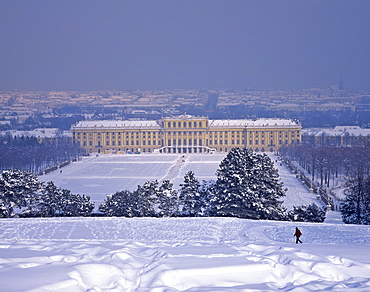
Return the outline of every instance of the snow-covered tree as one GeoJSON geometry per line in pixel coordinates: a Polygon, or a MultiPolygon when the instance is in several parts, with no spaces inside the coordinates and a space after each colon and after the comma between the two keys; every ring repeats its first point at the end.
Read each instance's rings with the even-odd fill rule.
{"type": "Polygon", "coordinates": [[[155,216],[155,208],[158,201],[158,196],[159,192],[158,181],[151,181],[145,182],[143,186],[138,185],[137,189],[133,192],[126,190],[116,193],[112,195],[108,195],[104,202],[99,206],[99,210],[108,216],[142,217],[150,217],[155,216]]]}
{"type": "Polygon", "coordinates": [[[228,216],[253,219],[264,219],[279,220],[286,219],[286,211],[282,203],[281,198],[286,195],[277,170],[275,169],[272,160],[265,154],[257,154],[248,149],[233,148],[227,155],[221,163],[217,171],[217,179],[215,187],[216,196],[212,200],[213,215],[218,216],[228,216]]]}
{"type": "Polygon", "coordinates": [[[202,216],[212,216],[217,213],[214,208],[213,202],[216,197],[215,195],[216,193],[215,187],[216,185],[216,181],[214,180],[203,180],[200,186],[199,191],[202,199],[201,199],[203,203],[202,216]]]}
{"type": "Polygon", "coordinates": [[[194,217],[202,215],[201,214],[204,203],[202,200],[202,196],[200,192],[200,183],[196,178],[194,172],[190,171],[185,174],[183,184],[180,184],[180,192],[179,196],[182,214],[186,216],[194,217]]]}
{"type": "Polygon", "coordinates": [[[347,182],[347,187],[348,187],[345,191],[346,198],[340,207],[343,222],[347,224],[359,224],[370,225],[370,175],[365,179],[362,175],[357,175],[359,176],[350,178],[347,182]]]}
{"type": "Polygon", "coordinates": [[[288,212],[288,216],[289,220],[293,221],[304,222],[322,222],[325,220],[326,214],[326,208],[319,208],[316,204],[312,203],[312,204],[305,206],[304,205],[300,206],[294,206],[292,210],[288,212]]]}
{"type": "Polygon", "coordinates": [[[42,185],[38,180],[37,176],[33,174],[28,171],[23,171],[15,169],[8,170],[4,170],[0,175],[0,216],[9,218],[16,215],[16,209],[19,209],[18,215],[22,212],[21,208],[27,207],[28,205],[40,191],[42,187],[42,185]]]}
{"type": "Polygon", "coordinates": [[[61,215],[66,216],[86,216],[90,215],[94,208],[94,202],[90,202],[90,197],[85,195],[74,194],[70,191],[65,189],[62,189],[61,215]]]}
{"type": "Polygon", "coordinates": [[[351,224],[370,224],[370,154],[367,149],[360,148],[353,152],[351,161],[348,162],[347,171],[347,178],[345,194],[346,196],[345,200],[341,205],[340,210],[342,214],[342,219],[344,223],[351,224]]]}
{"type": "Polygon", "coordinates": [[[101,203],[98,210],[108,216],[115,216],[132,217],[139,216],[140,213],[138,209],[138,199],[135,192],[131,192],[127,190],[117,192],[112,195],[108,195],[102,204],[101,203]]]}
{"type": "Polygon", "coordinates": [[[62,190],[59,188],[51,181],[44,185],[42,189],[33,199],[30,203],[27,210],[23,211],[23,215],[27,216],[48,217],[52,217],[57,215],[61,213],[61,206],[63,203],[62,194],[62,190]]]}
{"type": "Polygon", "coordinates": [[[177,194],[176,190],[173,189],[173,185],[169,180],[164,180],[159,188],[158,197],[158,216],[165,217],[176,216],[178,213],[178,201],[177,194]]]}
{"type": "Polygon", "coordinates": [[[145,182],[143,186],[138,186],[136,191],[135,192],[137,197],[138,203],[137,201],[138,205],[139,216],[144,217],[150,217],[155,216],[155,206],[158,201],[158,195],[159,191],[158,182],[157,180],[153,181],[149,181],[145,182]]]}

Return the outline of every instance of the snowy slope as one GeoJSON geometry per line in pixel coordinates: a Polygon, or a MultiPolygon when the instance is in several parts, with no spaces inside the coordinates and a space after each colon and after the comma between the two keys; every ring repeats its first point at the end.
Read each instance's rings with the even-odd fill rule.
{"type": "Polygon", "coordinates": [[[0,219],[0,273],[1,291],[63,291],[67,292],[82,291],[324,291],[370,291],[370,227],[349,225],[302,223],[298,225],[303,233],[302,239],[304,243],[297,245],[293,242],[293,234],[296,223],[287,222],[257,221],[226,218],[133,218],[52,218],[48,219],[0,219]]]}
{"type": "MultiPolygon", "coordinates": [[[[1,291],[62,291],[66,292],[83,291],[169,291],[328,291],[370,291],[370,227],[339,224],[324,224],[245,220],[229,218],[54,218],[40,219],[0,219],[0,275],[1,291]],[[293,235],[296,225],[303,231],[303,244],[295,245],[293,235]]],[[[103,201],[106,195],[122,189],[132,190],[146,181],[170,179],[176,187],[183,181],[183,176],[191,169],[199,179],[214,179],[216,170],[224,155],[168,155],[107,155],[85,158],[62,169],[62,173],[57,171],[39,178],[45,181],[53,180],[57,186],[69,189],[76,193],[90,195],[97,204],[103,201]]],[[[293,206],[320,202],[283,166],[276,164],[284,185],[288,188],[285,204],[289,210],[293,206]]],[[[340,223],[340,215],[330,211],[327,222],[340,223]]]]}

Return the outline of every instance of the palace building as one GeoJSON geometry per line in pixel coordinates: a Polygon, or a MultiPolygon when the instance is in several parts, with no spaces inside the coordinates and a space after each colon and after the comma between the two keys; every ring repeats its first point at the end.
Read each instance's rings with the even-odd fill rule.
{"type": "Polygon", "coordinates": [[[82,121],[72,127],[73,140],[89,153],[135,153],[139,152],[184,153],[227,152],[235,147],[249,148],[255,151],[272,151],[277,150],[284,145],[296,145],[301,143],[301,126],[292,120],[284,119],[267,119],[247,120],[243,119],[227,120],[210,120],[205,117],[197,117],[185,114],[180,116],[163,118],[158,121],[126,120],[82,121]]]}

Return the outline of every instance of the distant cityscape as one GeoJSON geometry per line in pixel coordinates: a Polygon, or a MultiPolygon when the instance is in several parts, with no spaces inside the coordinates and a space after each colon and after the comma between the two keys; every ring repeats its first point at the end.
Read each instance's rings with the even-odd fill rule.
{"type": "Polygon", "coordinates": [[[4,91],[0,92],[0,129],[4,131],[13,129],[22,130],[30,130],[40,127],[53,127],[68,131],[72,125],[82,120],[101,120],[105,119],[118,120],[153,120],[187,113],[196,116],[206,116],[212,119],[229,119],[286,118],[296,120],[300,122],[303,128],[314,127],[334,127],[340,125],[349,125],[370,128],[370,91],[360,90],[345,90],[339,85],[321,89],[315,88],[299,90],[248,89],[242,90],[213,90],[209,89],[146,91],[94,91],[88,92],[66,91],[30,91],[24,90],[4,91]]]}

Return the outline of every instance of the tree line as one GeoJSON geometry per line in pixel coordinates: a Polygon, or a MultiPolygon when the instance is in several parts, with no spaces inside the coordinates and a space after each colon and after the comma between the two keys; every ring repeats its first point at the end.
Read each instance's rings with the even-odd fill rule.
{"type": "Polygon", "coordinates": [[[39,143],[35,137],[27,137],[23,136],[19,137],[13,137],[9,135],[0,137],[0,171],[8,169],[15,169],[28,170],[35,174],[40,173],[59,164],[77,159],[83,155],[85,151],[81,149],[76,145],[72,143],[71,139],[61,137],[53,139],[52,142],[39,143]]]}
{"type": "Polygon", "coordinates": [[[52,182],[44,183],[39,181],[37,176],[28,171],[11,169],[2,171],[0,175],[0,217],[4,218],[19,217],[43,217],[66,216],[90,216],[94,208],[94,203],[90,201],[90,197],[85,195],[73,194],[70,190],[59,188],[52,182]]]}
{"type": "MultiPolygon", "coordinates": [[[[173,184],[167,180],[160,183],[156,181],[150,181],[138,186],[135,191],[124,190],[108,196],[98,208],[101,213],[106,216],[145,217],[233,217],[249,219],[283,220],[321,222],[325,220],[325,209],[320,208],[314,204],[307,206],[296,206],[292,211],[287,211],[283,204],[283,199],[286,191],[272,160],[265,154],[257,154],[248,149],[233,148],[227,155],[220,164],[216,174],[216,180],[200,182],[192,171],[187,173],[178,191],[173,188],[173,184]]],[[[88,196],[73,195],[70,191],[56,187],[52,181],[46,184],[38,182],[37,177],[29,172],[16,170],[2,171],[0,178],[0,217],[29,216],[45,217],[50,216],[91,216],[95,205],[88,196]]]]}
{"type": "Polygon", "coordinates": [[[370,147],[366,146],[362,147],[317,147],[306,145],[281,148],[280,154],[291,160],[297,161],[302,168],[311,176],[311,182],[318,181],[319,186],[328,188],[336,186],[344,188],[345,197],[340,206],[343,221],[346,223],[361,224],[370,224],[370,147]]]}

